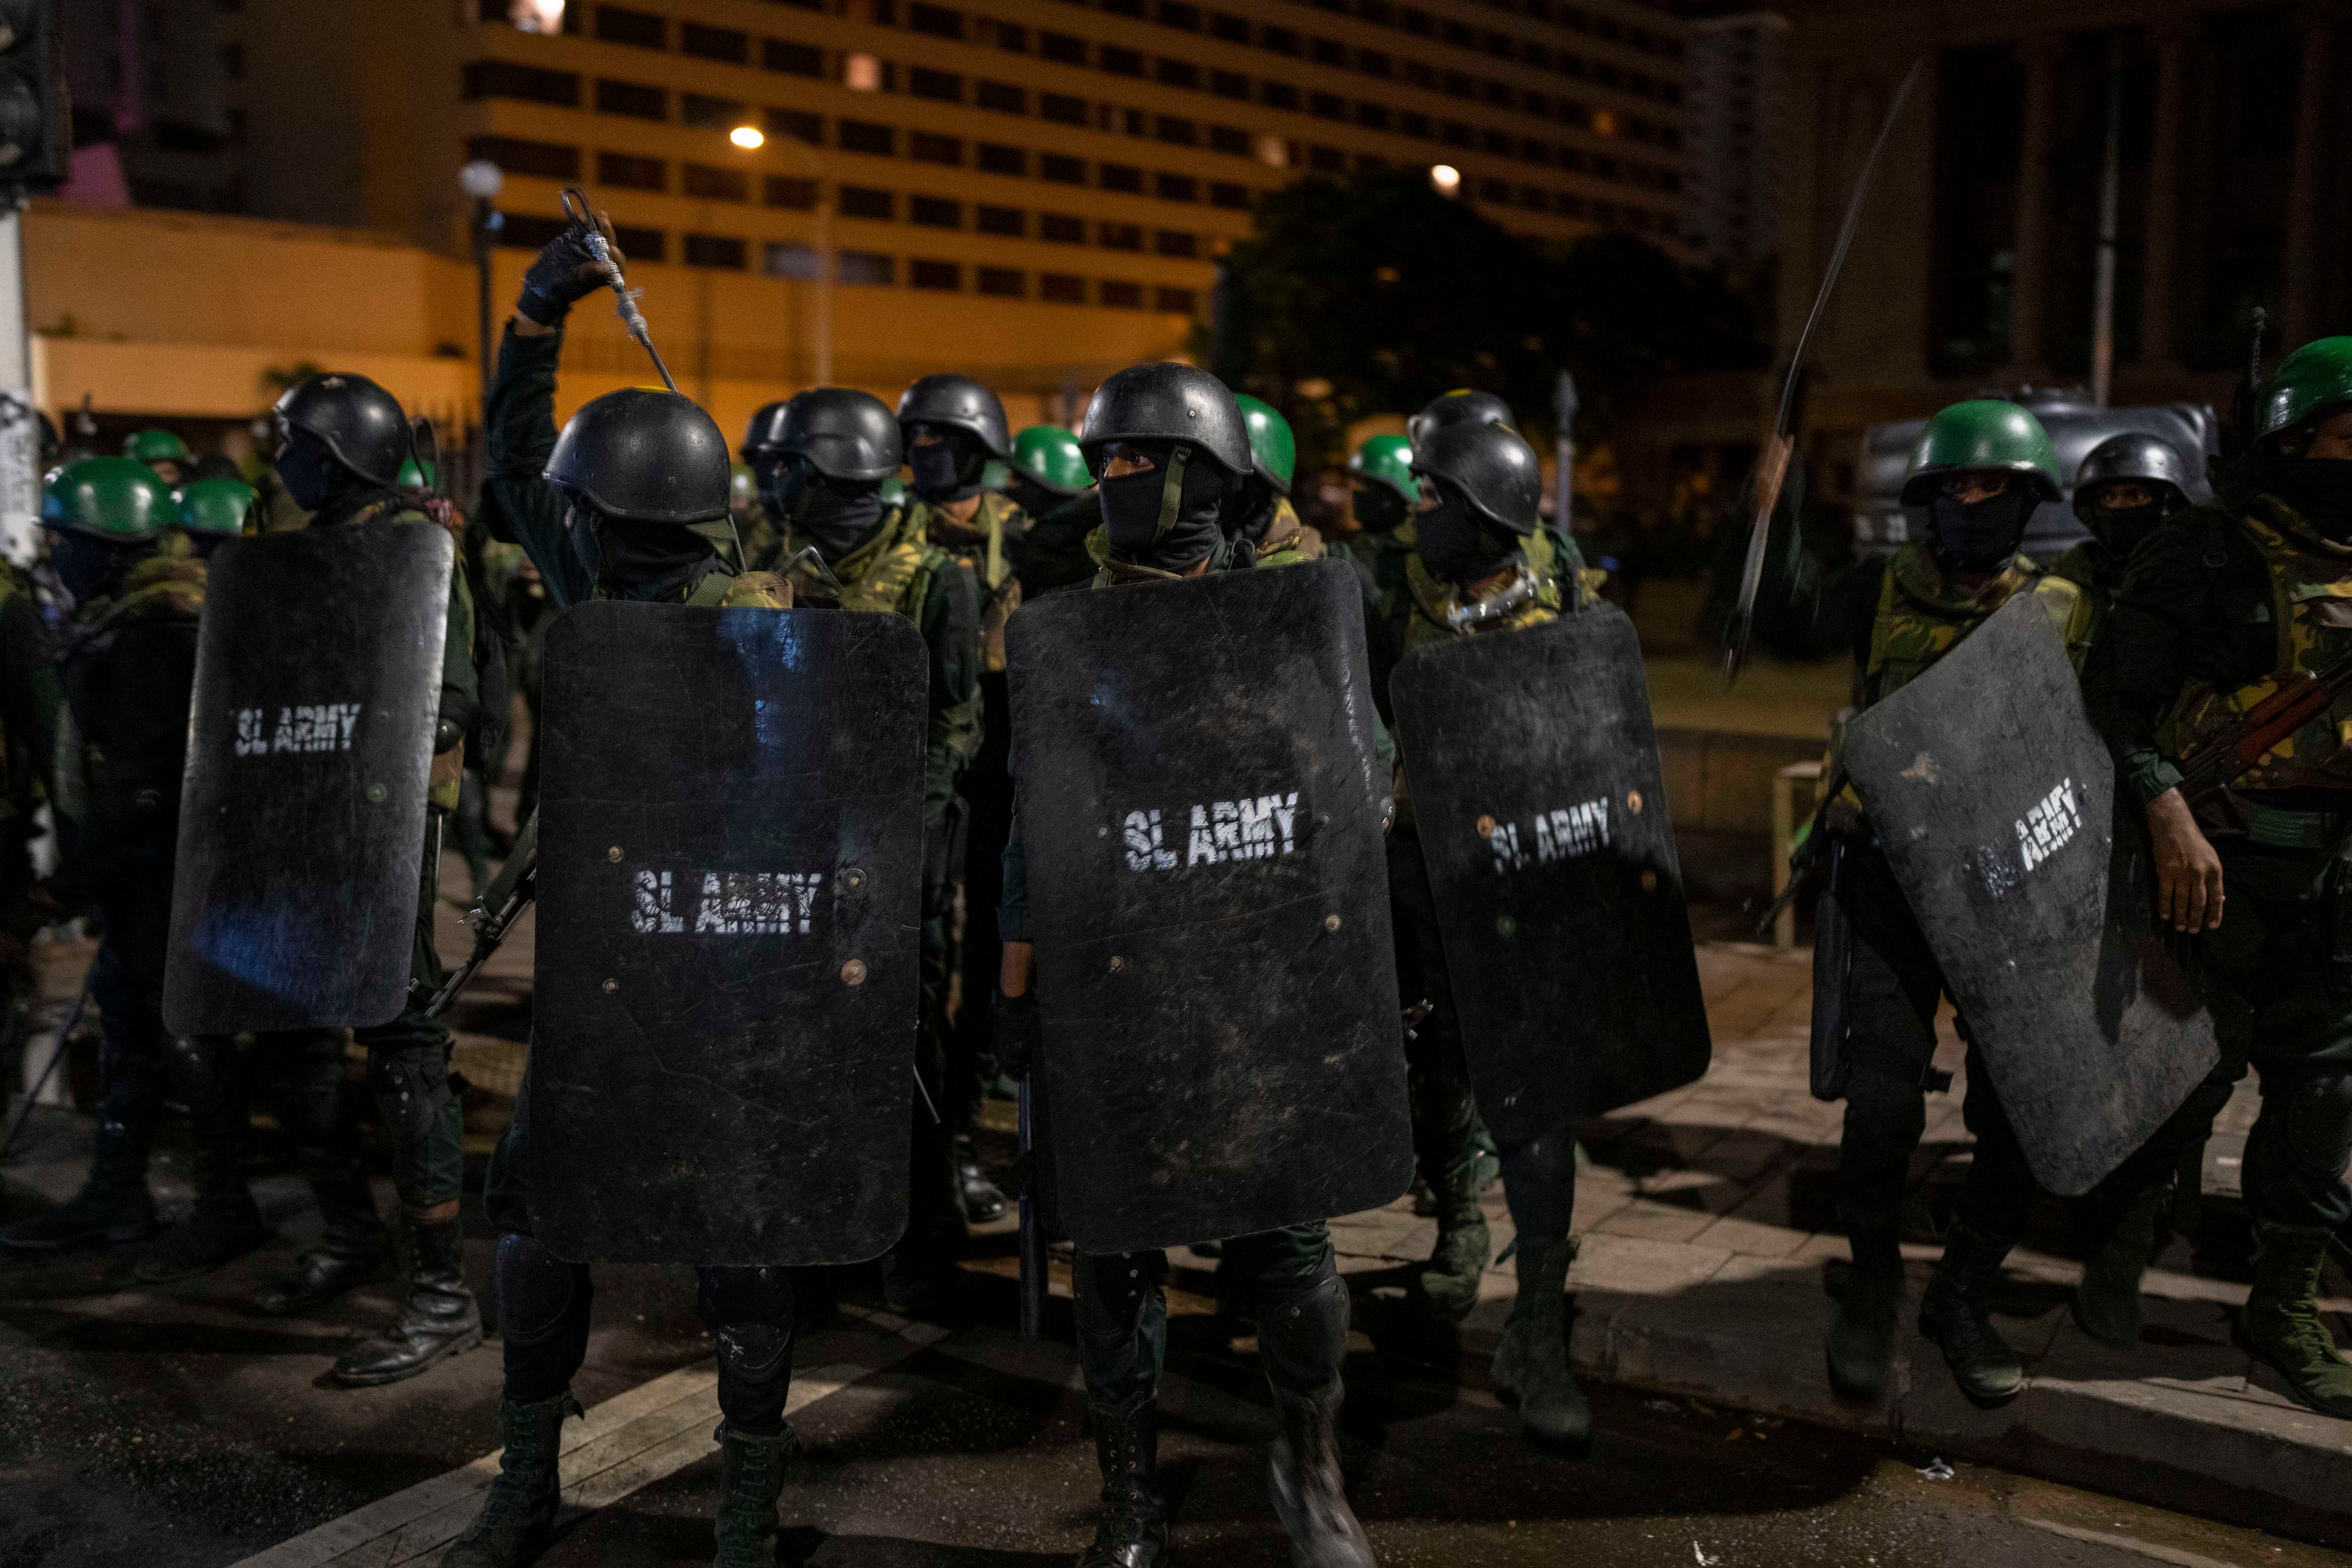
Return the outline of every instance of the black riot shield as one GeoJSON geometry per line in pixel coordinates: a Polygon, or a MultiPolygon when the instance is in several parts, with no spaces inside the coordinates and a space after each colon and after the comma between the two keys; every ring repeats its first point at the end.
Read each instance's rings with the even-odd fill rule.
{"type": "Polygon", "coordinates": [[[288,531],[225,542],[212,559],[199,638],[163,1000],[165,1023],[178,1035],[383,1024],[405,1006],[419,902],[433,741],[440,693],[454,548],[446,531],[428,524],[384,522],[288,531]]]}
{"type": "Polygon", "coordinates": [[[876,1258],[899,1237],[908,1209],[921,893],[928,657],[919,631],[894,615],[590,602],[563,612],[546,635],[538,881],[536,1021],[530,1079],[527,1179],[536,1235],[559,1256],[575,1260],[763,1265],[838,1264],[876,1258]]]}
{"type": "Polygon", "coordinates": [[[1391,681],[1410,795],[1474,1088],[1486,1123],[1507,1146],[1689,1082],[1706,1072],[1711,1047],[1636,634],[1622,611],[1601,605],[1540,626],[1436,643],[1406,656],[1391,681]]]}
{"type": "Polygon", "coordinates": [[[1844,763],[1969,1033],[1982,1053],[2034,1175],[2063,1196],[2086,1192],[2151,1134],[2217,1062],[2218,1049],[2210,1024],[2153,920],[2153,878],[2142,833],[2119,809],[2111,755],[2088,721],[2076,678],[2043,605],[2031,595],[2015,597],[1920,677],[1855,718],[1846,728],[1844,763]]]}
{"type": "Polygon", "coordinates": [[[1318,563],[1048,596],[1023,608],[1007,624],[1018,803],[1044,1038],[1037,1096],[1062,1228],[1092,1253],[1133,1251],[1304,1223],[1387,1203],[1410,1184],[1412,1163],[1381,834],[1391,793],[1375,749],[1359,588],[1345,564],[1318,563]]]}

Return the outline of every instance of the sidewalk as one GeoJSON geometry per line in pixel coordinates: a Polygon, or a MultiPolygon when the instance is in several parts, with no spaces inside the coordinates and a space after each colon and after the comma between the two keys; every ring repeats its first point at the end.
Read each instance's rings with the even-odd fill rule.
{"type": "MultiPolygon", "coordinates": [[[[2007,1408],[1982,1413],[1960,1398],[1936,1349],[1912,1331],[1919,1291],[1939,1250],[1927,1215],[1946,1212],[1968,1159],[1960,1081],[1929,1101],[1927,1131],[1916,1163],[1910,1292],[1891,1391],[1875,1407],[1854,1406],[1831,1394],[1821,1345],[1832,1309],[1822,1285],[1824,1262],[1848,1257],[1835,1217],[1833,1181],[1843,1106],[1814,1101],[1806,1088],[1811,955],[1728,942],[1701,946],[1700,966],[1715,1030],[1715,1065],[1701,1082],[1598,1121],[1587,1129],[1575,1223],[1583,1248],[1572,1273],[1575,1363],[1594,1378],[1866,1433],[1949,1458],[1966,1458],[2335,1544],[2352,1544],[2352,1426],[2305,1411],[2230,1343],[2228,1313],[2245,1300],[2244,1285],[2189,1274],[2189,1243],[2177,1238],[2147,1281],[2148,1325],[2136,1352],[2115,1352],[2084,1336],[2065,1307],[2080,1266],[2063,1255],[2065,1205],[2049,1200],[2009,1266],[2000,1327],[2028,1359],[2029,1389],[2007,1408]]],[[[1427,1258],[1435,1227],[1403,1201],[1333,1224],[1344,1269],[1371,1275],[1427,1258]]],[[[2251,1077],[2227,1110],[2207,1154],[2207,1193],[2234,1200],[2238,1161],[2255,1109],[2251,1077]]],[[[1462,1331],[1465,1351],[1490,1352],[1508,1312],[1514,1286],[1507,1263],[1489,1268],[1480,1304],[1462,1331]]],[[[2324,1303],[2339,1342],[2352,1343],[2352,1288],[2331,1264],[2324,1303]]],[[[1514,1236],[1499,1184],[1486,1200],[1498,1256],[1514,1236]]],[[[1959,1073],[1964,1054],[1947,1013],[1937,1064],[1959,1073]]],[[[1400,1292],[1375,1278],[1360,1282],[1380,1295],[1400,1292]]]]}

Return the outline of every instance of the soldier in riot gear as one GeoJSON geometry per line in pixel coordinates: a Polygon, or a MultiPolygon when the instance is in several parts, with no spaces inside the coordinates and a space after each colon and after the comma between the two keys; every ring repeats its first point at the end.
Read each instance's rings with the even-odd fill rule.
{"type": "MultiPolygon", "coordinates": [[[[2155,846],[2159,920],[2200,938],[2209,1001],[2224,1055],[2221,1067],[2151,1144],[2150,1184],[2202,1131],[2250,1062],[2261,1073],[2262,1110],[2247,1142],[2242,1187],[2258,1237],[2254,1285],[2234,1327],[2238,1344],[2282,1375],[2298,1400],[2323,1414],[2352,1418],[2352,1372],[2318,1314],[2315,1292],[2331,1235],[2352,1213],[2343,1175],[2352,1142],[2352,1006],[2343,987],[2343,847],[2352,822],[2352,767],[2334,717],[2323,713],[2205,800],[2183,797],[2181,765],[2291,671],[2325,671],[2352,655],[2352,641],[2326,611],[2352,591],[2352,336],[2309,342],[2283,361],[2260,394],[2251,453],[2216,497],[2177,514],[2134,554],[2112,611],[2090,689],[2093,713],[2145,814],[2155,846]]],[[[2121,1268],[2107,1295],[2121,1298],[2121,1268]]]]}
{"type": "Polygon", "coordinates": [[[123,456],[148,467],[166,487],[177,488],[192,478],[194,465],[193,456],[184,440],[176,433],[158,427],[135,431],[125,441],[123,456]]]}
{"type": "Polygon", "coordinates": [[[2078,626],[2084,647],[2071,652],[2081,668],[2089,646],[2095,642],[2124,579],[2129,560],[2170,516],[2189,505],[2198,486],[2179,448],[2158,436],[2127,431],[2107,438],[2086,454],[2076,473],[2072,505],[2078,519],[2091,531],[2092,537],[2070,549],[2051,564],[2051,573],[2083,587],[2092,609],[2078,626]]]}
{"type": "MultiPolygon", "coordinates": [[[[914,622],[931,651],[931,708],[927,747],[926,828],[931,843],[923,943],[925,973],[919,1069],[937,1100],[947,1058],[952,802],[982,740],[981,595],[975,579],[947,550],[929,540],[912,509],[886,500],[884,485],[896,475],[903,450],[900,426],[887,406],[866,393],[838,387],[804,390],[752,429],[743,449],[760,480],[763,504],[783,532],[783,551],[795,589],[803,599],[860,611],[898,614],[914,622]]],[[[915,1109],[913,1209],[907,1236],[884,1262],[886,1295],[900,1310],[933,1311],[944,1303],[955,1282],[949,1254],[961,1239],[964,1224],[949,1131],[919,1106],[915,1109]]]]}
{"type": "Polygon", "coordinates": [[[64,853],[56,888],[68,909],[94,903],[105,915],[106,931],[91,982],[105,1042],[102,1112],[90,1172],[82,1190],[66,1205],[0,1232],[0,1243],[19,1251],[47,1251],[93,1239],[131,1240],[155,1229],[154,1208],[144,1178],[166,1089],[176,1089],[192,1112],[198,1157],[196,1212],[141,1264],[141,1277],[154,1281],[201,1271],[251,1249],[268,1237],[236,1164],[242,1102],[226,1044],[173,1040],[160,1016],[178,812],[205,571],[199,562],[158,555],[157,545],[177,512],[162,480],[134,458],[92,458],[65,467],[47,485],[42,510],[53,570],[74,611],[59,668],[65,693],[51,793],[64,853]]]}
{"type": "MultiPolygon", "coordinates": [[[[2061,493],[2053,451],[2038,420],[2016,404],[1982,400],[1951,405],[1928,422],[1911,458],[1904,500],[1928,511],[1928,529],[1889,559],[1869,558],[1821,580],[1790,525],[1802,484],[1793,481],[1781,513],[1793,563],[1794,641],[1819,648],[1851,647],[1856,659],[1854,710],[1860,712],[1920,676],[2016,595],[2032,594],[2075,650],[2084,646],[2085,595],[2019,552],[2026,523],[2037,505],[2061,493]]],[[[1837,793],[1818,826],[1841,850],[1826,897],[1852,930],[1850,968],[1816,974],[1816,994],[1836,998],[1842,1016],[1817,1004],[1816,1033],[1834,1036],[1838,1089],[1816,1093],[1847,1100],[1839,1174],[1840,1208],[1853,1256],[1826,1347],[1832,1385],[1847,1397],[1875,1398],[1888,1373],[1905,1286],[1899,1231],[1911,1156],[1925,1129],[1925,1093],[1934,1075],[1935,1009],[1946,988],[1942,970],[1851,789],[1837,793]]],[[[2021,1363],[1990,1321],[1987,1302],[2036,1187],[1979,1051],[1970,1045],[1966,1119],[1979,1143],[1941,1260],[1921,1304],[1920,1329],[1941,1348],[1964,1394],[1981,1405],[2006,1404],[2022,1386],[2021,1363]]],[[[1832,963],[1817,942],[1816,965],[1832,963]]]]}
{"type": "Polygon", "coordinates": [[[1024,428],[1014,436],[1008,492],[1031,521],[1013,552],[1024,599],[1087,581],[1097,569],[1084,542],[1101,520],[1090,474],[1075,436],[1062,426],[1040,425],[1024,428]]]}
{"type": "Polygon", "coordinates": [[[995,394],[971,377],[937,373],[917,380],[902,393],[897,412],[907,462],[913,478],[910,524],[971,572],[981,589],[982,739],[960,783],[965,860],[951,870],[966,889],[962,941],[950,959],[961,971],[966,1004],[948,1040],[947,1096],[940,1109],[951,1131],[959,1198],[967,1221],[982,1224],[1003,1216],[1007,1200],[980,1169],[971,1140],[992,1015],[976,1004],[992,987],[1001,954],[993,928],[1003,846],[1010,829],[1009,724],[1004,676],[1003,624],[1022,599],[1014,559],[1029,521],[1012,496],[982,488],[990,461],[1011,462],[1013,453],[1003,409],[995,394]]]}
{"type": "MultiPolygon", "coordinates": [[[[528,271],[488,400],[486,508],[494,510],[535,565],[548,594],[560,606],[602,599],[731,607],[786,608],[792,598],[782,579],[764,572],[736,574],[696,524],[727,516],[731,476],[724,437],[702,410],[677,394],[635,387],[605,395],[584,404],[559,435],[551,418],[563,323],[573,302],[608,283],[577,228],[548,242],[528,271]]],[[[528,1184],[528,1085],[492,1158],[484,1200],[499,1237],[496,1262],[505,1367],[499,1421],[505,1452],[480,1512],[441,1560],[445,1568],[513,1568],[534,1558],[546,1542],[558,1500],[561,1423],[580,1409],[570,1385],[585,1355],[593,1290],[589,1268],[557,1258],[534,1237],[528,1184]]],[[[798,1445],[784,1419],[794,1321],[791,1279],[782,1267],[700,1268],[698,1306],[718,1343],[724,1483],[717,1526],[722,1561],[772,1559],[782,1467],[798,1445]]]]}
{"type": "Polygon", "coordinates": [[[257,494],[253,487],[233,478],[197,479],[185,485],[179,493],[180,514],[177,528],[182,544],[197,557],[207,559],[223,541],[243,535],[257,494]]]}
{"type": "MultiPolygon", "coordinates": [[[[1102,525],[1089,544],[1101,562],[1097,588],[1201,576],[1233,564],[1235,547],[1223,513],[1255,468],[1246,428],[1231,393],[1207,373],[1180,364],[1143,364],[1114,374],[1096,393],[1080,438],[1097,479],[1102,525]]],[[[1348,1289],[1336,1270],[1324,1222],[1226,1239],[1223,1260],[1255,1300],[1262,1356],[1283,1425],[1271,1476],[1274,1500],[1299,1561],[1328,1568],[1370,1563],[1370,1548],[1346,1500],[1335,1442],[1349,1318],[1348,1289]]],[[[1166,1337],[1162,1253],[1080,1255],[1076,1265],[1077,1344],[1108,1509],[1080,1568],[1146,1568],[1169,1560],[1166,1506],[1157,1474],[1157,1389],[1166,1337]]],[[[999,984],[999,1055],[1017,1075],[1026,1075],[1040,1033],[1024,838],[1017,823],[1005,856],[1003,969],[999,984]]]]}
{"type": "Polygon", "coordinates": [[[1228,512],[1237,547],[1245,546],[1255,564],[1276,565],[1320,558],[1324,552],[1321,535],[1302,524],[1288,497],[1296,466],[1296,440],[1291,427],[1280,413],[1263,401],[1248,395],[1236,395],[1250,437],[1253,468],[1228,512]]]}
{"type": "MultiPolygon", "coordinates": [[[[421,849],[417,913],[411,964],[411,1005],[392,1022],[353,1031],[369,1058],[368,1081],[394,1147],[393,1172],[409,1245],[410,1273],[401,1318],[340,1357],[331,1375],[345,1386],[372,1386],[404,1379],[481,1342],[481,1318],[461,1265],[462,1110],[449,1078],[450,1034],[421,1004],[443,978],[434,938],[441,821],[458,805],[467,735],[478,721],[478,695],[473,600],[463,570],[452,572],[428,800],[433,814],[421,849]]],[[[403,466],[412,458],[410,425],[396,399],[363,375],[329,373],[310,377],[283,394],[274,411],[279,440],[273,467],[279,489],[314,529],[379,522],[435,523],[398,488],[403,466]]],[[[375,1237],[354,1212],[349,1247],[330,1247],[305,1258],[302,1272],[264,1296],[265,1310],[326,1299],[373,1272],[375,1237]]],[[[317,1080],[297,1090],[298,1099],[324,1107],[337,1091],[327,1079],[340,1075],[340,1064],[324,1049],[304,1045],[297,1053],[317,1080]]],[[[312,1168],[313,1183],[350,1187],[342,1160],[312,1168]]],[[[338,1231],[331,1210],[331,1244],[338,1231]]]]}
{"type": "Polygon", "coordinates": [[[1518,422],[1508,405],[1497,395],[1476,389],[1458,388],[1435,396],[1408,421],[1408,437],[1417,448],[1440,429],[1459,424],[1494,424],[1518,429],[1518,422]]]}
{"type": "Polygon", "coordinates": [[[1352,514],[1361,535],[1349,542],[1350,552],[1368,569],[1377,592],[1385,595],[1402,582],[1413,541],[1412,517],[1420,501],[1418,481],[1412,470],[1412,443],[1402,436],[1376,436],[1367,438],[1349,458],[1352,514]]]}

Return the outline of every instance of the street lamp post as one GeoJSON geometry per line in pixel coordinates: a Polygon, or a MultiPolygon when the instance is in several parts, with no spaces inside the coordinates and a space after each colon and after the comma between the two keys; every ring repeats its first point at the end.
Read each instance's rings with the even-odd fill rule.
{"type": "Polygon", "coordinates": [[[473,200],[472,236],[478,271],[478,333],[483,424],[487,426],[488,395],[492,374],[492,282],[491,261],[494,238],[503,220],[493,205],[503,186],[503,174],[497,164],[487,160],[474,160],[462,166],[458,175],[461,187],[473,200]]]}
{"type": "MultiPolygon", "coordinates": [[[[814,329],[814,377],[818,385],[831,385],[833,381],[833,296],[835,279],[832,242],[833,193],[824,160],[814,149],[795,139],[786,144],[793,153],[805,160],[815,176],[815,245],[817,293],[814,329]]],[[[735,147],[753,152],[766,144],[767,137],[758,127],[747,124],[735,128],[729,138],[735,147]]]]}

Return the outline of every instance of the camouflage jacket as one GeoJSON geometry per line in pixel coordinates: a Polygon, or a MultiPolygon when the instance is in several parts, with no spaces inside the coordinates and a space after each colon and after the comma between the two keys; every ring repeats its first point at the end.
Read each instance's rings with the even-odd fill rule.
{"type": "Polygon", "coordinates": [[[960,521],[935,503],[916,500],[908,507],[910,525],[932,544],[943,550],[971,572],[982,594],[981,629],[983,671],[993,675],[1005,669],[1003,626],[1021,602],[1022,586],[1013,565],[1013,550],[1026,531],[1028,520],[1018,504],[1002,493],[988,491],[978,496],[979,506],[971,521],[960,521]]]}
{"type": "Polygon", "coordinates": [[[2072,648],[2081,636],[2079,624],[2089,617],[2089,597],[2074,582],[2047,574],[2021,553],[1974,595],[1963,597],[1945,578],[1925,542],[1913,542],[1897,552],[1884,575],[1861,675],[1857,710],[1868,708],[1920,676],[2018,593],[2030,591],[2042,602],[2072,648]]]}

